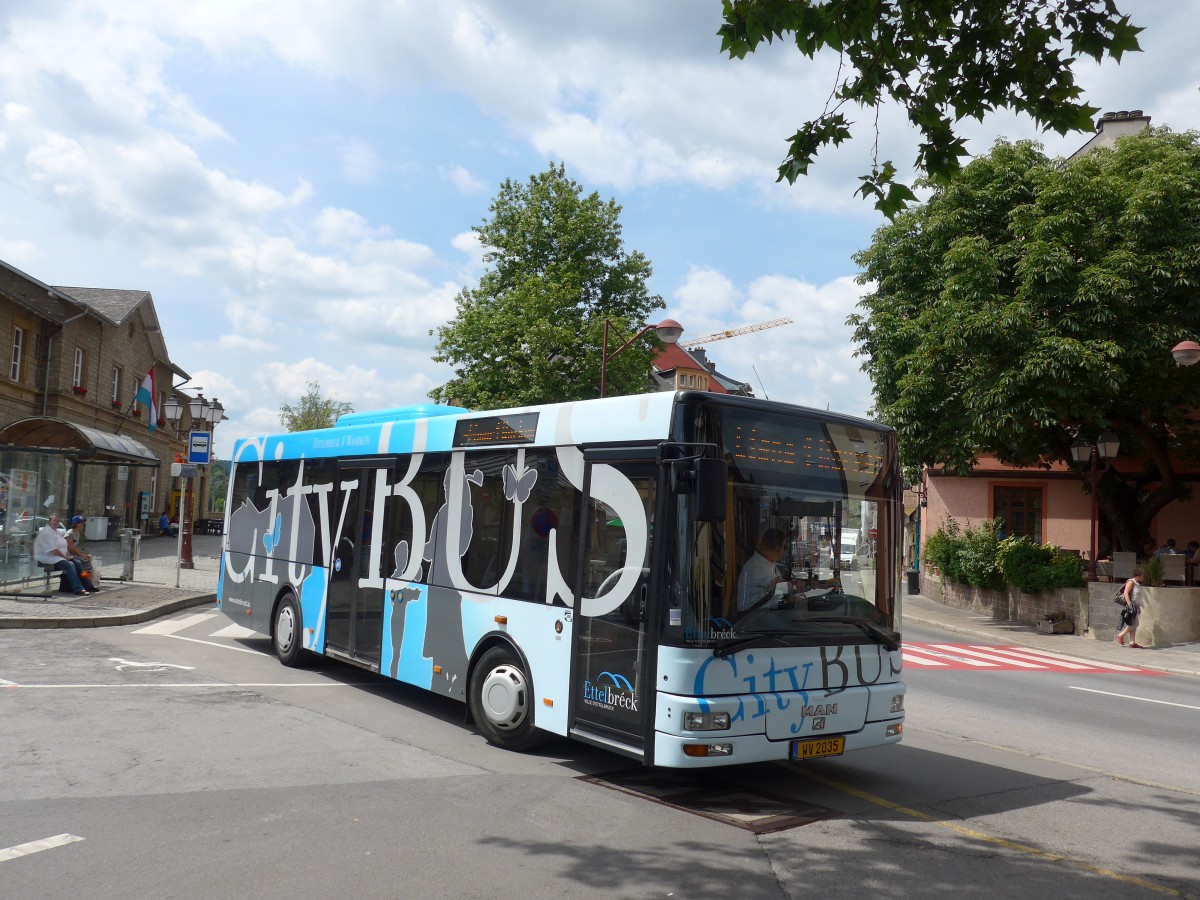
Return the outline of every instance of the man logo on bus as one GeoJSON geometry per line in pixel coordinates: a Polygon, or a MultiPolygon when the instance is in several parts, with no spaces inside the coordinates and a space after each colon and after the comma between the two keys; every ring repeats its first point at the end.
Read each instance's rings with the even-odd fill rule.
{"type": "Polygon", "coordinates": [[[638,712],[636,694],[629,680],[622,675],[605,671],[597,677],[597,684],[585,680],[583,686],[583,703],[602,708],[608,711],[615,711],[619,709],[631,712],[638,712]],[[607,678],[608,684],[602,683],[607,678]]]}

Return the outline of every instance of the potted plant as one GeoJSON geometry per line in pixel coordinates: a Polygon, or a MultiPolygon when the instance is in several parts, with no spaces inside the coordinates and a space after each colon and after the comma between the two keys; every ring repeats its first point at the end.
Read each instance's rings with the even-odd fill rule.
{"type": "Polygon", "coordinates": [[[120,411],[122,407],[121,401],[117,400],[113,400],[111,403],[112,408],[115,410],[120,411]]]}
{"type": "Polygon", "coordinates": [[[81,396],[85,396],[87,393],[87,388],[81,385],[74,385],[72,389],[74,394],[81,396]]]}
{"type": "Polygon", "coordinates": [[[1143,564],[1143,569],[1145,577],[1145,582],[1150,586],[1161,586],[1165,575],[1165,564],[1161,556],[1153,556],[1143,564]]]}
{"type": "Polygon", "coordinates": [[[157,427],[162,428],[166,427],[167,423],[166,419],[162,417],[157,419],[156,424],[157,427]]]}
{"type": "Polygon", "coordinates": [[[1065,612],[1056,611],[1046,614],[1037,624],[1037,632],[1047,634],[1074,634],[1074,622],[1065,612]]]}
{"type": "Polygon", "coordinates": [[[135,417],[140,417],[141,413],[141,408],[135,407],[131,410],[131,414],[135,417]]]}

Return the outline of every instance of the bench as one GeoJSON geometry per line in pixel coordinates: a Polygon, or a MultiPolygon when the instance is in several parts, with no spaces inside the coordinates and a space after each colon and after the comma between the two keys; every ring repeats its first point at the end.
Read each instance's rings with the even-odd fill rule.
{"type": "MultiPolygon", "coordinates": [[[[69,585],[66,581],[64,572],[57,567],[57,564],[48,564],[38,561],[37,565],[44,573],[43,591],[46,596],[50,596],[55,590],[51,588],[51,577],[56,574],[59,578],[59,584],[57,590],[63,592],[71,592],[69,585]]],[[[82,578],[80,578],[85,590],[88,590],[88,582],[82,578]]]]}
{"type": "Polygon", "coordinates": [[[56,564],[49,564],[38,561],[37,565],[44,573],[43,591],[48,596],[54,592],[51,586],[50,580],[52,575],[58,575],[60,579],[59,589],[62,590],[62,581],[63,575],[62,571],[58,569],[56,564]]]}

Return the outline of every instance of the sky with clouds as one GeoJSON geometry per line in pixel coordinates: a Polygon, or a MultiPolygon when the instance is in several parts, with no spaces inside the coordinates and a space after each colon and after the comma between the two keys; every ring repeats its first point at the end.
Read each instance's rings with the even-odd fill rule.
{"type": "MultiPolygon", "coordinates": [[[[151,291],[172,358],[230,417],[216,431],[216,451],[225,457],[234,438],[278,429],[279,405],[297,400],[310,380],[360,410],[421,403],[450,373],[432,361],[433,330],[454,316],[453,297],[483,272],[474,233],[504,178],[522,181],[560,161],[574,180],[621,205],[625,247],[642,251],[655,267],[650,286],[691,337],[788,316],[794,324],[711,343],[707,351],[722,371],[775,399],[862,415],[871,405],[871,391],[844,323],[861,293],[851,255],[867,245],[881,218],[852,192],[870,164],[871,141],[862,138],[821,156],[811,175],[791,187],[774,183],[788,135],[819,111],[834,79],[837,58],[806,59],[781,43],[736,62],[719,53],[720,0],[609,0],[599,3],[523,0],[6,0],[0,7],[0,259],[50,284],[151,291]]],[[[1138,108],[1177,131],[1196,127],[1200,112],[1199,3],[1194,0],[1144,0],[1123,4],[1145,30],[1142,53],[1077,70],[1090,102],[1106,111],[1138,108]]],[[[1054,155],[1073,152],[1087,135],[1039,135],[1029,121],[1004,114],[962,127],[972,153],[986,152],[996,137],[1039,137],[1054,155]]],[[[880,156],[908,165],[916,139],[896,109],[884,109],[880,156]]]]}

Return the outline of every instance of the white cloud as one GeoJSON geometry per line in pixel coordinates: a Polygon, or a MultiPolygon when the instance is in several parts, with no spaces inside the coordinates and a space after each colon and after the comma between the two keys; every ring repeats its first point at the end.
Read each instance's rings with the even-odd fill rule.
{"type": "Polygon", "coordinates": [[[452,183],[459,192],[465,194],[476,194],[487,190],[487,185],[483,181],[472,175],[468,169],[460,165],[455,164],[441,167],[440,172],[443,178],[452,183]]]}
{"type": "Polygon", "coordinates": [[[217,344],[221,350],[239,353],[243,352],[256,353],[263,352],[273,349],[273,345],[261,339],[239,334],[227,334],[219,336],[217,344]]]}
{"type": "Polygon", "coordinates": [[[667,314],[685,326],[683,341],[788,317],[792,323],[711,341],[703,345],[708,357],[723,375],[751,384],[758,395],[814,407],[863,416],[871,405],[870,383],[852,354],[851,329],[844,323],[865,290],[847,276],[819,286],[779,275],[762,276],[741,289],[720,272],[709,269],[693,269],[682,284],[669,296],[667,314]]]}
{"type": "Polygon", "coordinates": [[[7,240],[0,237],[0,259],[18,267],[28,266],[38,260],[43,254],[36,244],[27,240],[7,240]]]}

